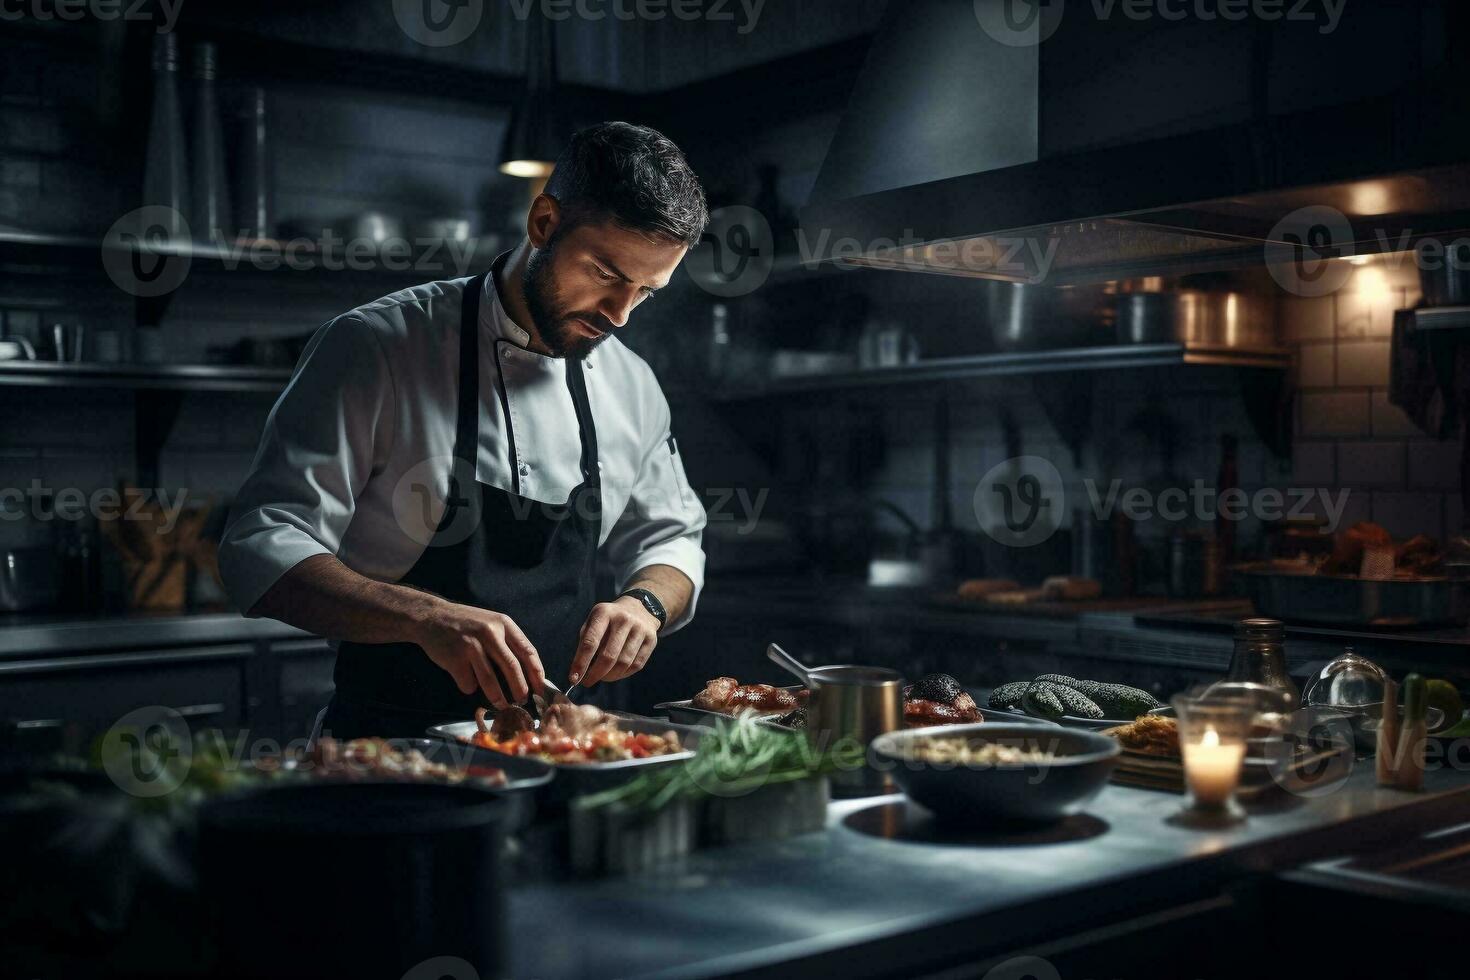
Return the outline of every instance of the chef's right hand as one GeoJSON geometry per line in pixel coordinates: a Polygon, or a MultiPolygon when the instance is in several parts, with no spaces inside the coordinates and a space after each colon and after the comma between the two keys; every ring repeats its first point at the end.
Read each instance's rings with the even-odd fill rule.
{"type": "Polygon", "coordinates": [[[433,662],[451,675],[463,694],[472,694],[479,688],[497,709],[525,702],[532,690],[541,691],[545,680],[544,669],[533,645],[510,617],[494,611],[456,603],[446,602],[435,606],[419,624],[417,642],[433,662]]]}

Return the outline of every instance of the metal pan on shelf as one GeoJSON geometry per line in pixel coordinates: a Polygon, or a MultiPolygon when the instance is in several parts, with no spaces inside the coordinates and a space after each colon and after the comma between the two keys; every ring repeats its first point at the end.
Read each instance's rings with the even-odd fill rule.
{"type": "Polygon", "coordinates": [[[1350,576],[1315,574],[1304,566],[1296,571],[1280,562],[1259,562],[1234,566],[1233,571],[1259,615],[1300,623],[1318,623],[1341,626],[1418,627],[1437,625],[1465,625],[1470,619],[1470,584],[1445,577],[1376,580],[1350,576]]]}

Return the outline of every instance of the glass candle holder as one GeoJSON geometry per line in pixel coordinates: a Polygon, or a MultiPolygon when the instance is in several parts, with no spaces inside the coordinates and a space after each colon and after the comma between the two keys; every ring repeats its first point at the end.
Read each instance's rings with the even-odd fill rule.
{"type": "Polygon", "coordinates": [[[1189,808],[1197,813],[1238,818],[1244,815],[1235,799],[1256,707],[1251,698],[1225,697],[1208,693],[1200,697],[1180,696],[1174,699],[1185,780],[1190,796],[1189,808]]]}

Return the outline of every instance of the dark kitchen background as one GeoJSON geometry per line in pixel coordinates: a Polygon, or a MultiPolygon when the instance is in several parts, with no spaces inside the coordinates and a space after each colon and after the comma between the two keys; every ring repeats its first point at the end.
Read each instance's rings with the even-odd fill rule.
{"type": "MultiPolygon", "coordinates": [[[[457,44],[421,44],[385,2],[184,2],[172,22],[42,16],[36,3],[0,25],[0,486],[24,491],[6,498],[0,705],[7,740],[38,746],[80,742],[136,706],[166,704],[205,724],[301,738],[330,692],[331,653],[322,640],[231,610],[215,576],[214,543],[269,412],[307,337],[329,317],[409,284],[476,273],[517,240],[536,182],[498,170],[513,114],[553,106],[560,132],[608,118],[657,126],[685,149],[716,210],[712,238],[621,336],[653,366],[668,396],[691,482],[709,507],[707,583],[694,624],[664,641],[645,674],[617,686],[616,701],[632,707],[693,695],[714,675],[770,680],[761,652],[775,638],[810,662],[873,662],[985,683],[1062,666],[1082,677],[1101,660],[1136,662],[1166,686],[1224,668],[1229,635],[1182,622],[1146,628],[1108,611],[1142,595],[1164,612],[1239,608],[1234,585],[1215,574],[1224,547],[1238,559],[1271,554],[1283,536],[1321,537],[1321,521],[1241,521],[1224,540],[1210,519],[1141,519],[1117,549],[1113,524],[1086,515],[1090,486],[1313,489],[1316,519],[1325,495],[1347,494],[1338,527],[1371,519],[1397,538],[1458,536],[1464,519],[1458,427],[1429,434],[1388,399],[1394,313],[1421,305],[1420,272],[1404,249],[1354,258],[1331,293],[1286,290],[1258,259],[1203,269],[1136,263],[1113,275],[1074,275],[1068,288],[808,261],[824,228],[802,218],[821,177],[863,189],[839,170],[871,134],[902,127],[873,100],[849,109],[881,30],[903,32],[881,0],[781,0],[714,19],[518,16],[513,3],[485,3],[477,29],[457,44]],[[1041,456],[1059,471],[1067,507],[1059,533],[1035,548],[1005,548],[985,533],[974,502],[983,474],[1018,456],[1041,456]],[[180,268],[183,249],[156,254],[130,240],[127,216],[168,180],[170,161],[178,162],[194,235],[219,220],[245,243],[308,240],[298,268],[266,268],[243,243],[197,245],[176,288],[153,288],[180,268]],[[963,578],[1010,578],[1024,586],[1074,571],[1106,582],[1095,618],[977,614],[951,600],[963,578]],[[184,513],[169,533],[138,540],[114,521],[50,517],[64,492],[187,495],[184,513]],[[1193,354],[1153,318],[1157,298],[1194,311],[1214,353],[1193,354]],[[737,277],[710,252],[757,225],[735,206],[757,211],[772,237],[737,277]],[[335,268],[333,238],[410,241],[408,266],[370,248],[355,268],[335,268]]],[[[1124,86],[1125,68],[1095,55],[1070,61],[1088,113],[1127,104],[1111,121],[1040,132],[1043,145],[1078,152],[1124,141],[1178,136],[1251,118],[1261,94],[1221,69],[1207,102],[1124,86]]],[[[1369,9],[1305,77],[1295,111],[1394,91],[1397,66],[1427,75],[1455,61],[1434,4],[1413,28],[1376,33],[1369,9]]],[[[1195,36],[1158,28],[1160,43],[1127,50],[1182,71],[1195,36]]],[[[1208,141],[1137,179],[1166,185],[1219,149],[1208,141]]],[[[1353,155],[1357,135],[1348,127],[1312,150],[1321,158],[1353,155]]],[[[1397,640],[1363,638],[1381,663],[1397,664],[1397,640]]],[[[1249,51],[1260,25],[1218,27],[1249,51]]]]}

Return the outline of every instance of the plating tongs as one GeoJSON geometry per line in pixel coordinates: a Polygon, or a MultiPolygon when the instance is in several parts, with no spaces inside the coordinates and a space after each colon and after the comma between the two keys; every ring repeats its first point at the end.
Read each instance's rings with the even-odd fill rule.
{"type": "Polygon", "coordinates": [[[572,703],[569,695],[580,688],[580,684],[573,684],[564,692],[548,679],[543,684],[541,695],[533,694],[528,700],[528,711],[539,723],[543,706],[558,703],[572,703]]]}

